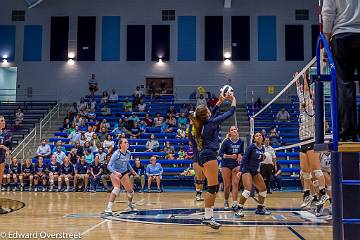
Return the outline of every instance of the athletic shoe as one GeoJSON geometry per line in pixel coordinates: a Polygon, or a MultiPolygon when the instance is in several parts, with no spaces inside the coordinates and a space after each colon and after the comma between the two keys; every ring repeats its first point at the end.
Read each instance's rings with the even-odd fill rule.
{"type": "Polygon", "coordinates": [[[204,199],[202,197],[202,193],[200,192],[196,192],[195,200],[198,201],[203,201],[204,199]]]}
{"type": "Polygon", "coordinates": [[[163,191],[161,189],[157,189],[157,192],[160,193],[163,191]]]}
{"type": "Polygon", "coordinates": [[[315,208],[315,216],[318,217],[322,216],[323,215],[324,205],[317,205],[315,208]]]}
{"type": "Polygon", "coordinates": [[[92,193],[96,193],[96,190],[93,190],[93,189],[88,192],[92,193]]]}
{"type": "Polygon", "coordinates": [[[11,190],[14,192],[18,191],[17,190],[17,187],[16,186],[11,190]]]}
{"type": "Polygon", "coordinates": [[[130,210],[131,211],[137,211],[137,210],[134,205],[133,203],[130,203],[129,202],[128,207],[130,210]]]}
{"type": "Polygon", "coordinates": [[[8,193],[10,191],[10,187],[8,185],[7,189],[8,193]]]}
{"type": "Polygon", "coordinates": [[[36,186],[34,189],[34,192],[37,192],[38,190],[36,186]]]}
{"type": "Polygon", "coordinates": [[[112,209],[110,208],[106,208],[104,212],[104,214],[108,216],[112,216],[112,209]]]}
{"type": "Polygon", "coordinates": [[[70,190],[71,189],[67,188],[63,191],[65,192],[69,192],[70,190]]]}
{"type": "Polygon", "coordinates": [[[206,225],[214,229],[219,229],[221,226],[221,224],[215,221],[213,217],[209,219],[204,219],[202,220],[202,224],[206,225]]]}
{"type": "Polygon", "coordinates": [[[306,207],[313,201],[314,197],[310,195],[308,196],[307,196],[303,199],[303,203],[301,204],[300,208],[304,208],[306,207]]]}
{"type": "Polygon", "coordinates": [[[20,191],[23,192],[23,186],[20,186],[20,191]]]}
{"type": "Polygon", "coordinates": [[[43,187],[42,190],[42,192],[46,192],[47,188],[46,190],[46,187],[43,187]]]}
{"type": "Polygon", "coordinates": [[[139,189],[138,192],[141,193],[143,192],[143,189],[139,189]]]}
{"type": "Polygon", "coordinates": [[[226,211],[230,209],[229,204],[227,201],[225,202],[224,203],[224,210],[226,210],[226,211]]]}
{"type": "Polygon", "coordinates": [[[4,185],[1,189],[1,191],[6,191],[6,189],[4,185]]]}
{"type": "Polygon", "coordinates": [[[147,189],[147,192],[150,193],[151,191],[151,189],[147,189]]]}
{"type": "Polygon", "coordinates": [[[317,206],[322,205],[324,205],[329,198],[330,198],[328,194],[324,194],[323,196],[322,194],[318,202],[314,204],[317,206]]]}
{"type": "Polygon", "coordinates": [[[255,212],[256,215],[271,215],[271,212],[266,209],[265,207],[261,207],[261,208],[258,207],[255,212]]]}
{"type": "Polygon", "coordinates": [[[243,208],[242,207],[238,207],[237,211],[235,213],[235,217],[241,218],[245,216],[243,212],[243,208]]]}
{"type": "Polygon", "coordinates": [[[234,203],[232,205],[232,207],[231,207],[234,212],[238,212],[236,211],[240,208],[238,204],[234,203]]]}

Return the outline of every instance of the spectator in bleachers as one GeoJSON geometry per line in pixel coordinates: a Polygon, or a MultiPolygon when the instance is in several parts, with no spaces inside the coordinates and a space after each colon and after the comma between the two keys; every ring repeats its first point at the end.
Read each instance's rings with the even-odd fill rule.
{"type": "Polygon", "coordinates": [[[137,106],[138,111],[141,112],[146,112],[147,110],[147,105],[142,98],[141,100],[140,98],[140,101],[138,105],[137,106]]]}
{"type": "Polygon", "coordinates": [[[71,122],[70,124],[70,120],[67,116],[66,118],[64,118],[63,126],[62,127],[64,132],[68,132],[67,131],[70,127],[72,124],[71,122]]]}
{"type": "Polygon", "coordinates": [[[207,106],[207,102],[205,98],[204,99],[204,95],[200,94],[199,98],[197,98],[196,107],[201,106],[199,105],[207,106]]]}
{"type": "Polygon", "coordinates": [[[134,189],[134,184],[135,180],[139,180],[141,185],[141,189],[139,189],[139,192],[143,192],[145,187],[145,168],[143,164],[141,164],[140,159],[137,157],[133,166],[132,166],[134,170],[137,174],[136,176],[130,175],[130,180],[133,187],[134,189]]]}
{"type": "Polygon", "coordinates": [[[21,173],[21,165],[18,161],[16,157],[12,157],[11,162],[9,168],[9,173],[12,179],[13,179],[14,185],[13,191],[16,191],[17,189],[17,183],[21,173]]]}
{"type": "Polygon", "coordinates": [[[17,129],[20,128],[22,123],[24,119],[24,115],[21,109],[22,108],[18,108],[15,115],[15,127],[13,128],[17,129]]]}
{"type": "Polygon", "coordinates": [[[192,103],[189,103],[187,107],[188,111],[188,113],[196,110],[195,109],[195,108],[192,103]]]}
{"type": "Polygon", "coordinates": [[[68,118],[69,118],[71,122],[73,118],[73,117],[80,112],[79,111],[76,101],[75,103],[74,101],[71,107],[68,112],[67,117],[68,118]]]}
{"type": "Polygon", "coordinates": [[[159,85],[161,95],[162,94],[167,94],[167,82],[163,79],[159,85]]]}
{"type": "Polygon", "coordinates": [[[270,138],[268,137],[265,138],[264,146],[265,150],[264,154],[265,158],[261,163],[260,168],[260,172],[264,179],[267,190],[267,193],[271,194],[272,171],[276,163],[276,155],[274,150],[270,145],[270,138]]]}
{"type": "Polygon", "coordinates": [[[182,160],[183,158],[184,160],[186,156],[186,152],[184,150],[184,146],[182,145],[181,144],[180,149],[177,154],[177,159],[182,160]]]}
{"type": "Polygon", "coordinates": [[[194,155],[192,143],[193,142],[189,141],[188,146],[187,144],[184,148],[184,150],[186,154],[185,158],[188,159],[193,159],[193,155],[194,155]]]}
{"type": "Polygon", "coordinates": [[[154,122],[153,120],[154,124],[154,127],[160,127],[163,123],[164,120],[162,116],[161,117],[159,112],[157,112],[155,117],[154,118],[154,122]]]}
{"type": "Polygon", "coordinates": [[[175,116],[176,114],[175,108],[174,105],[173,105],[169,106],[169,107],[167,111],[167,115],[169,116],[170,114],[175,116]]]}
{"type": "Polygon", "coordinates": [[[108,120],[104,119],[103,119],[100,125],[100,129],[105,128],[107,131],[110,127],[110,123],[106,121],[108,120]]]}
{"type": "Polygon", "coordinates": [[[62,147],[61,146],[57,146],[56,148],[57,150],[52,154],[56,157],[56,161],[60,163],[61,164],[62,164],[64,159],[66,156],[65,152],[62,151],[62,147]]]}
{"type": "Polygon", "coordinates": [[[76,164],[78,160],[77,150],[78,149],[74,148],[72,149],[71,149],[69,154],[68,155],[69,160],[71,164],[76,165],[76,164]]]}
{"type": "Polygon", "coordinates": [[[214,94],[212,94],[211,98],[209,100],[209,105],[210,109],[213,109],[218,101],[219,100],[217,96],[214,94]]]}
{"type": "Polygon", "coordinates": [[[187,103],[183,103],[179,109],[179,114],[181,115],[183,113],[185,117],[188,113],[188,110],[186,104],[187,103]]]}
{"type": "Polygon", "coordinates": [[[188,119],[185,114],[186,113],[180,113],[180,115],[177,120],[178,126],[179,127],[182,125],[186,126],[188,123],[188,119]]]}
{"type": "MultiPolygon", "coordinates": [[[[98,136],[98,139],[102,142],[107,139],[108,133],[106,128],[105,127],[101,127],[101,130],[98,136]]],[[[94,134],[93,135],[94,137],[94,134]]]]}
{"type": "Polygon", "coordinates": [[[76,126],[80,126],[81,124],[82,118],[80,114],[79,114],[75,116],[75,119],[74,117],[72,124],[73,122],[76,126]]]}
{"type": "Polygon", "coordinates": [[[174,148],[169,141],[166,141],[166,142],[165,146],[163,150],[165,153],[167,160],[168,158],[168,157],[171,153],[172,155],[175,154],[175,150],[174,148]]]}
{"type": "Polygon", "coordinates": [[[66,129],[66,132],[68,136],[73,132],[75,131],[75,127],[78,126],[74,123],[69,124],[71,125],[66,129]]]}
{"type": "Polygon", "coordinates": [[[190,92],[189,99],[190,100],[195,100],[197,95],[197,92],[195,88],[191,94],[190,92]]]}
{"type": "Polygon", "coordinates": [[[77,126],[75,126],[75,128],[73,132],[69,134],[68,139],[70,139],[70,144],[75,144],[80,140],[81,136],[81,132],[79,131],[79,127],[77,126]]]}
{"type": "Polygon", "coordinates": [[[82,113],[86,110],[87,106],[87,104],[85,102],[83,97],[80,97],[80,99],[77,103],[77,108],[79,112],[80,115],[84,115],[82,113]]]}
{"type": "MultiPolygon", "coordinates": [[[[87,114],[86,115],[89,120],[94,119],[95,119],[97,115],[96,114],[95,108],[93,108],[89,106],[88,107],[86,111],[87,114]]],[[[82,121],[81,124],[82,127],[84,125],[82,121]]]]}
{"type": "Polygon", "coordinates": [[[46,139],[42,139],[41,141],[41,145],[39,145],[36,151],[36,157],[38,157],[49,158],[51,154],[51,149],[49,144],[47,144],[46,139]]]}
{"type": "Polygon", "coordinates": [[[111,131],[111,135],[112,134],[114,138],[118,138],[121,134],[125,132],[125,129],[121,126],[115,128],[111,131]]]}
{"type": "Polygon", "coordinates": [[[160,192],[161,192],[160,183],[163,172],[163,168],[162,168],[161,164],[156,162],[157,160],[156,156],[152,156],[150,159],[150,164],[147,165],[146,169],[146,173],[148,177],[148,192],[152,191],[151,190],[151,184],[154,179],[156,180],[157,187],[157,191],[160,192]]]}
{"type": "Polygon", "coordinates": [[[282,183],[281,172],[282,174],[281,166],[277,161],[276,164],[274,168],[273,169],[272,175],[273,177],[272,188],[275,189],[273,190],[278,189],[280,192],[282,187],[282,183]]]}
{"type": "Polygon", "coordinates": [[[263,138],[264,140],[267,135],[267,133],[265,129],[264,128],[261,130],[261,134],[263,138]]]}
{"type": "Polygon", "coordinates": [[[90,125],[89,124],[87,132],[84,133],[85,137],[86,142],[87,141],[90,141],[92,138],[93,133],[94,135],[93,127],[90,125]]]}
{"type": "Polygon", "coordinates": [[[139,126],[141,132],[144,133],[146,132],[147,126],[147,125],[144,120],[142,120],[140,121],[138,126],[139,126]]]}
{"type": "Polygon", "coordinates": [[[99,156],[96,156],[93,163],[90,166],[89,171],[90,179],[90,183],[91,187],[90,188],[90,192],[96,192],[97,186],[100,180],[102,172],[103,169],[101,164],[99,160],[99,156]]]}
{"type": "Polygon", "coordinates": [[[109,192],[110,190],[111,192],[111,188],[108,184],[109,179],[110,181],[110,172],[107,167],[108,164],[110,160],[111,156],[109,153],[108,155],[106,155],[104,163],[102,165],[102,171],[101,180],[105,189],[109,192]]]}
{"type": "Polygon", "coordinates": [[[79,180],[83,180],[84,182],[84,190],[82,191],[86,192],[87,191],[88,181],[88,176],[89,178],[88,171],[89,166],[85,161],[85,157],[81,155],[80,159],[75,168],[74,186],[74,190],[76,191],[79,190],[78,186],[78,182],[79,180]]]}
{"type": "Polygon", "coordinates": [[[151,95],[152,100],[153,99],[156,98],[156,85],[155,81],[151,81],[150,85],[149,86],[149,91],[151,95]]]}
{"type": "Polygon", "coordinates": [[[46,171],[47,169],[46,165],[43,162],[43,158],[41,157],[39,157],[36,164],[35,163],[34,172],[34,191],[37,192],[38,188],[38,183],[40,179],[42,182],[42,191],[44,192],[46,191],[47,177],[46,171]]]}
{"type": "Polygon", "coordinates": [[[283,108],[279,111],[278,112],[276,116],[276,121],[281,122],[290,121],[290,115],[288,111],[284,108],[283,108]]]}
{"type": "Polygon", "coordinates": [[[33,179],[34,168],[33,165],[30,161],[29,159],[25,159],[23,164],[22,166],[21,173],[19,177],[20,183],[20,191],[23,191],[24,187],[24,180],[28,180],[29,182],[29,191],[33,190],[32,189],[33,179]]]}
{"type": "Polygon", "coordinates": [[[254,104],[254,108],[256,108],[260,109],[261,108],[263,103],[262,102],[261,98],[259,96],[254,104]]]}
{"type": "Polygon", "coordinates": [[[95,74],[91,74],[91,77],[88,82],[89,90],[91,94],[91,96],[94,96],[96,91],[98,91],[99,87],[98,88],[98,83],[96,79],[96,75],[95,74]]]}
{"type": "Polygon", "coordinates": [[[53,153],[57,151],[57,147],[60,146],[61,147],[61,151],[66,152],[66,150],[64,146],[63,145],[62,141],[60,140],[58,140],[52,150],[52,154],[53,153]]]}
{"type": "Polygon", "coordinates": [[[281,145],[280,142],[280,137],[275,127],[272,127],[270,130],[269,139],[270,137],[270,145],[274,147],[279,147],[281,145]]]}
{"type": "Polygon", "coordinates": [[[83,151],[85,155],[85,150],[88,149],[90,149],[92,153],[93,152],[94,152],[93,148],[90,141],[86,141],[83,147],[83,151]]]}
{"type": "MultiPolygon", "coordinates": [[[[175,154],[169,154],[164,157],[168,160],[177,160],[175,158],[175,154]]],[[[173,167],[176,167],[175,163],[174,165],[173,163],[173,167]]]]}
{"type": "Polygon", "coordinates": [[[146,152],[158,152],[159,150],[160,145],[154,134],[152,134],[151,133],[150,138],[146,143],[146,152]]]}
{"type": "Polygon", "coordinates": [[[109,153],[113,153],[112,152],[114,148],[115,144],[113,140],[111,135],[109,134],[107,134],[107,136],[103,143],[103,147],[105,150],[105,152],[109,153]]]}
{"type": "Polygon", "coordinates": [[[101,104],[107,104],[109,101],[109,95],[107,91],[103,91],[101,100],[101,104]]]}
{"type": "MultiPolygon", "coordinates": [[[[55,181],[58,181],[59,176],[61,172],[61,164],[58,162],[57,161],[56,157],[53,153],[51,156],[51,162],[48,164],[47,169],[49,173],[49,179],[50,187],[49,191],[52,192],[54,189],[54,185],[55,181]]],[[[57,188],[60,189],[60,187],[57,188]]]]}
{"type": "Polygon", "coordinates": [[[126,135],[124,131],[123,133],[121,133],[118,137],[118,139],[125,138],[126,138],[126,135]]]}
{"type": "Polygon", "coordinates": [[[61,174],[59,177],[58,183],[59,185],[59,189],[61,189],[63,179],[65,181],[66,187],[65,192],[69,192],[70,190],[70,180],[72,180],[74,176],[74,167],[70,162],[68,157],[65,157],[64,160],[63,164],[61,166],[61,174]]]}
{"type": "Polygon", "coordinates": [[[186,129],[185,125],[180,125],[180,126],[177,131],[176,136],[176,138],[180,139],[184,139],[186,136],[186,129]]]}
{"type": "Polygon", "coordinates": [[[92,148],[91,152],[98,152],[98,148],[102,146],[101,142],[96,133],[93,133],[93,136],[91,141],[90,142],[90,146],[91,144],[92,148]]]}
{"type": "Polygon", "coordinates": [[[168,122],[168,120],[166,120],[166,121],[162,123],[161,128],[161,133],[172,133],[173,131],[173,127],[170,126],[168,122]]]}
{"type": "Polygon", "coordinates": [[[85,142],[84,146],[81,146],[80,143],[77,143],[76,146],[76,155],[79,156],[83,156],[84,154],[84,149],[87,144],[90,148],[90,146],[89,142],[85,142]]]}
{"type": "Polygon", "coordinates": [[[115,89],[113,87],[112,92],[109,97],[109,101],[110,103],[114,103],[118,102],[118,94],[117,94],[115,89]]]}
{"type": "Polygon", "coordinates": [[[132,112],[133,110],[133,103],[129,101],[128,97],[126,97],[125,100],[124,104],[123,102],[123,107],[125,112],[132,112]]]}
{"type": "Polygon", "coordinates": [[[103,147],[100,147],[98,150],[98,154],[97,152],[96,156],[99,156],[99,160],[102,165],[105,161],[107,155],[104,151],[103,147]]]}
{"type": "Polygon", "coordinates": [[[153,123],[153,121],[150,117],[150,114],[148,113],[146,113],[145,118],[144,120],[147,126],[148,127],[152,127],[153,123]]]}
{"type": "Polygon", "coordinates": [[[136,86],[136,88],[133,93],[134,101],[134,106],[138,107],[138,106],[144,95],[144,93],[140,90],[140,86],[136,86]]]}
{"type": "Polygon", "coordinates": [[[130,138],[139,138],[141,134],[141,131],[139,127],[138,128],[138,123],[135,121],[133,121],[133,126],[130,130],[130,138]]]}
{"type": "Polygon", "coordinates": [[[128,132],[130,132],[130,131],[133,126],[132,122],[127,119],[129,118],[125,117],[124,120],[123,125],[124,129],[128,132]]]}
{"type": "Polygon", "coordinates": [[[137,112],[132,112],[132,115],[127,119],[130,121],[137,122],[137,124],[140,120],[136,113],[137,112]]]}
{"type": "Polygon", "coordinates": [[[79,142],[81,146],[85,146],[84,145],[86,141],[85,133],[83,131],[81,134],[80,140],[77,142],[79,142]]]}
{"type": "Polygon", "coordinates": [[[103,116],[107,116],[111,115],[111,109],[108,104],[106,104],[99,110],[101,111],[101,115],[103,116]]]}

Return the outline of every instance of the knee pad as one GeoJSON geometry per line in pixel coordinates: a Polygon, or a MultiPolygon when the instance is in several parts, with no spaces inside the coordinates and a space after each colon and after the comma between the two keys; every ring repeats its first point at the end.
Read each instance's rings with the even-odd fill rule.
{"type": "Polygon", "coordinates": [[[195,182],[197,184],[204,184],[204,180],[202,180],[196,179],[195,182]]]}
{"type": "Polygon", "coordinates": [[[134,194],[134,191],[130,192],[127,192],[127,194],[128,198],[132,198],[134,194]]]}
{"type": "Polygon", "coordinates": [[[323,172],[320,170],[314,170],[313,172],[315,176],[315,177],[320,178],[318,177],[324,176],[323,172]]]}
{"type": "Polygon", "coordinates": [[[267,194],[267,191],[262,191],[264,192],[259,192],[259,195],[262,197],[266,198],[267,194]]]}
{"type": "Polygon", "coordinates": [[[310,180],[311,178],[311,174],[306,172],[301,172],[301,175],[304,179],[305,181],[305,179],[310,180]]]}
{"type": "Polygon", "coordinates": [[[246,190],[245,189],[242,193],[242,196],[247,199],[250,197],[251,193],[250,191],[246,190]]]}
{"type": "Polygon", "coordinates": [[[208,190],[207,191],[212,194],[216,194],[217,193],[219,189],[219,185],[211,185],[213,186],[208,186],[208,190]]]}
{"type": "Polygon", "coordinates": [[[116,187],[114,187],[114,190],[113,188],[112,193],[116,195],[117,196],[118,196],[120,192],[120,188],[116,187]]]}
{"type": "Polygon", "coordinates": [[[327,186],[326,188],[329,192],[330,190],[331,192],[332,188],[331,186],[327,186]]]}

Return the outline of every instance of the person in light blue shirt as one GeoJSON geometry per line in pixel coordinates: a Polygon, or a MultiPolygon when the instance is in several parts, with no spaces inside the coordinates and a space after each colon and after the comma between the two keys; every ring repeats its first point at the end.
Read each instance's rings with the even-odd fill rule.
{"type": "Polygon", "coordinates": [[[161,164],[156,162],[157,160],[156,156],[152,156],[150,159],[150,164],[147,165],[146,170],[146,174],[148,177],[148,192],[150,192],[151,188],[151,183],[155,178],[157,186],[157,191],[160,192],[161,192],[160,183],[162,177],[163,171],[161,164]]]}
{"type": "Polygon", "coordinates": [[[113,153],[107,167],[111,173],[110,177],[114,188],[111,193],[109,197],[109,201],[107,207],[104,212],[107,215],[112,215],[112,206],[116,198],[120,192],[120,184],[123,185],[127,193],[128,202],[128,206],[131,211],[134,211],[134,207],[132,202],[134,193],[132,184],[130,183],[129,173],[132,173],[135,177],[137,174],[129,163],[131,156],[130,152],[128,150],[129,146],[127,138],[120,138],[118,145],[118,149],[113,153]]]}
{"type": "Polygon", "coordinates": [[[41,144],[42,145],[38,146],[36,153],[36,157],[41,157],[46,158],[50,157],[51,153],[51,149],[49,145],[47,144],[45,139],[43,139],[41,140],[41,144]]]}
{"type": "Polygon", "coordinates": [[[62,164],[64,159],[66,155],[62,150],[63,149],[59,146],[57,146],[57,151],[52,154],[55,156],[58,163],[62,164]]]}
{"type": "Polygon", "coordinates": [[[79,141],[81,137],[81,133],[79,131],[79,127],[77,126],[75,126],[75,130],[71,133],[69,134],[68,138],[69,138],[71,143],[74,144],[75,144],[79,141]]]}
{"type": "Polygon", "coordinates": [[[94,156],[90,149],[86,149],[84,157],[85,157],[85,162],[90,165],[94,162],[94,156]]]}

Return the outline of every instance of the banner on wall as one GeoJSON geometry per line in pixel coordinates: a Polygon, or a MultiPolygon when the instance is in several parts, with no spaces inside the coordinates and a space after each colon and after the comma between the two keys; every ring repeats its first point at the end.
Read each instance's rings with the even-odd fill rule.
{"type": "Polygon", "coordinates": [[[271,86],[268,86],[268,94],[274,94],[275,92],[275,87],[273,85],[269,85],[271,86]]]}

